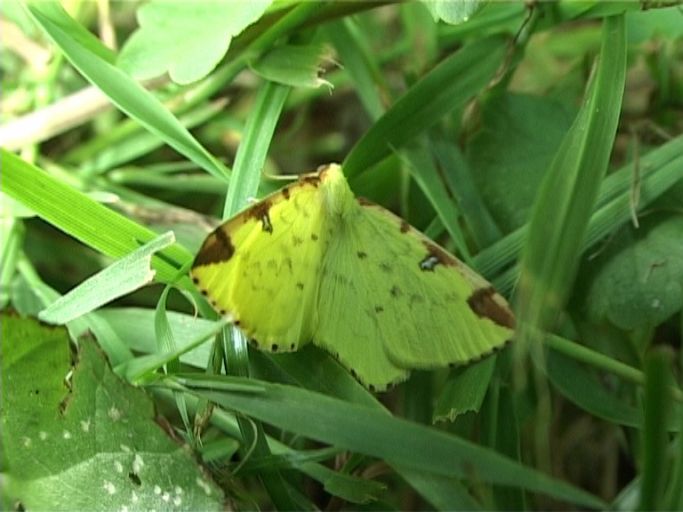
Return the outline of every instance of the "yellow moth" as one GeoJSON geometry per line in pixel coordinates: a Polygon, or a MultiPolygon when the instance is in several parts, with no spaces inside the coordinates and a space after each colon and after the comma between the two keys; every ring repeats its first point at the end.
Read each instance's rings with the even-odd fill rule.
{"type": "Polygon", "coordinates": [[[271,351],[294,351],[309,341],[329,351],[366,386],[377,391],[406,378],[411,369],[426,369],[475,361],[505,344],[513,335],[514,318],[505,300],[482,277],[403,220],[383,208],[354,196],[339,165],[328,165],[252,205],[217,228],[207,237],[195,260],[191,271],[192,279],[218,312],[231,318],[259,348],[271,351]]]}

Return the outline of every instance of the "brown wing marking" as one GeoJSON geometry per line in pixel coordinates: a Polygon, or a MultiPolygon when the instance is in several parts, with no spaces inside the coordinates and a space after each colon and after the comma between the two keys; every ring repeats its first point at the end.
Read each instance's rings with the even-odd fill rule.
{"type": "Polygon", "coordinates": [[[223,226],[219,226],[208,236],[199,252],[194,260],[193,267],[200,266],[228,261],[234,253],[235,249],[228,234],[224,230],[223,226]]]}
{"type": "Polygon", "coordinates": [[[513,329],[515,325],[515,320],[510,310],[501,303],[502,299],[492,286],[476,289],[467,300],[468,305],[478,316],[488,318],[499,325],[513,329]]]}

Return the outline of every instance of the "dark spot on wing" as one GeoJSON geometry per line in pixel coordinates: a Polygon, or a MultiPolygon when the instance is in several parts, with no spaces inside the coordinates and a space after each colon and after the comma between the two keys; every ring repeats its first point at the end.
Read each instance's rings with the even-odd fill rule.
{"type": "Polygon", "coordinates": [[[283,197],[287,200],[291,199],[290,198],[290,192],[289,187],[284,187],[282,190],[283,197]]]}
{"type": "Polygon", "coordinates": [[[272,344],[271,348],[272,352],[277,352],[279,347],[278,346],[277,344],[272,344]]]}
{"type": "Polygon", "coordinates": [[[411,294],[409,301],[411,306],[414,304],[420,303],[424,303],[425,301],[424,297],[420,295],[416,294],[411,294]]]}
{"type": "Polygon", "coordinates": [[[374,309],[376,313],[380,313],[384,311],[384,308],[382,306],[376,305],[374,308],[374,309]]]}
{"type": "Polygon", "coordinates": [[[394,285],[390,290],[390,294],[394,297],[396,298],[400,296],[402,293],[400,289],[397,285],[394,285]]]}
{"type": "Polygon", "coordinates": [[[341,274],[335,274],[333,277],[336,282],[343,285],[346,285],[350,283],[350,280],[345,276],[341,274]]]}
{"type": "Polygon", "coordinates": [[[379,264],[379,268],[383,271],[387,273],[391,273],[392,271],[392,267],[389,263],[383,262],[379,264]]]}
{"type": "Polygon", "coordinates": [[[351,375],[355,378],[357,378],[357,374],[355,370],[352,367],[350,370],[351,375]]]}
{"type": "Polygon", "coordinates": [[[375,392],[376,390],[375,386],[372,384],[368,384],[368,390],[371,392],[375,392]]]}
{"type": "Polygon", "coordinates": [[[359,259],[363,259],[367,257],[367,253],[363,251],[359,251],[358,250],[357,255],[359,259]]]}
{"type": "Polygon", "coordinates": [[[294,235],[292,239],[293,244],[295,247],[300,245],[303,244],[303,239],[296,235],[294,235]]]}
{"type": "Polygon", "coordinates": [[[312,234],[311,235],[311,240],[313,241],[317,241],[319,237],[318,236],[318,235],[314,233],[312,234]]]}
{"type": "Polygon", "coordinates": [[[235,251],[235,249],[229,237],[222,227],[217,227],[207,238],[199,252],[194,260],[193,267],[223,262],[230,260],[235,251]]]}
{"type": "Polygon", "coordinates": [[[468,305],[479,317],[488,318],[499,325],[513,329],[515,325],[514,316],[508,307],[496,300],[496,297],[500,297],[492,286],[491,287],[477,289],[467,300],[468,305]]]}
{"type": "Polygon", "coordinates": [[[402,220],[400,225],[400,229],[401,233],[407,233],[410,229],[410,225],[407,221],[403,220],[402,220]]]}
{"type": "Polygon", "coordinates": [[[321,178],[319,174],[309,174],[311,175],[302,176],[299,180],[300,183],[305,184],[311,185],[315,187],[318,187],[321,181],[321,178]]]}
{"type": "Polygon", "coordinates": [[[293,263],[291,258],[290,257],[286,257],[283,261],[284,265],[288,267],[289,271],[292,272],[293,270],[293,263]]]}
{"type": "Polygon", "coordinates": [[[293,342],[290,346],[290,350],[295,350],[296,346],[293,342]]]}
{"type": "Polygon", "coordinates": [[[221,309],[219,312],[220,315],[222,316],[226,316],[227,312],[225,309],[221,309]]]}
{"type": "Polygon", "coordinates": [[[132,471],[128,473],[128,477],[131,482],[135,485],[139,487],[142,483],[142,482],[140,478],[137,473],[136,473],[132,471]]]}
{"type": "Polygon", "coordinates": [[[240,323],[240,320],[234,320],[233,322],[234,326],[235,326],[239,327],[240,323]]]}
{"type": "Polygon", "coordinates": [[[299,290],[303,290],[304,288],[304,284],[300,282],[298,282],[297,281],[296,286],[299,290]]]}
{"type": "Polygon", "coordinates": [[[272,205],[270,200],[265,200],[256,204],[246,211],[245,216],[245,221],[251,218],[255,218],[262,223],[262,230],[272,234],[273,228],[269,215],[269,211],[272,205]]]}
{"type": "Polygon", "coordinates": [[[200,284],[199,283],[199,279],[198,278],[193,276],[192,279],[193,283],[196,285],[200,284]]]}
{"type": "Polygon", "coordinates": [[[255,348],[257,348],[259,347],[258,343],[256,339],[251,338],[249,341],[250,345],[255,348]]]}
{"type": "Polygon", "coordinates": [[[201,289],[200,292],[204,297],[208,296],[208,291],[204,289],[201,289]]]}
{"type": "Polygon", "coordinates": [[[453,266],[457,265],[457,259],[437,245],[429,241],[425,240],[423,243],[427,250],[427,254],[419,264],[421,270],[433,271],[437,264],[441,264],[447,266],[453,266]]]}

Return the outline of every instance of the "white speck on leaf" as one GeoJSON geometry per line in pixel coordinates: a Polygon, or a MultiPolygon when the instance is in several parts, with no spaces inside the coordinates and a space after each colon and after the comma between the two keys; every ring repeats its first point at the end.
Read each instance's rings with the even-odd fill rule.
{"type": "Polygon", "coordinates": [[[105,481],[103,487],[108,494],[113,495],[116,493],[116,489],[113,483],[109,482],[110,481],[105,481]]]}
{"type": "Polygon", "coordinates": [[[197,477],[196,480],[197,485],[204,491],[206,495],[210,495],[211,493],[211,489],[208,483],[201,479],[201,478],[197,477]]]}
{"type": "Polygon", "coordinates": [[[117,421],[121,418],[121,411],[120,411],[114,406],[112,406],[108,411],[108,415],[112,421],[116,422],[117,421]]]}
{"type": "Polygon", "coordinates": [[[27,437],[23,437],[22,439],[24,448],[27,448],[31,446],[32,442],[31,438],[27,437]]]}
{"type": "Polygon", "coordinates": [[[169,502],[170,500],[170,494],[168,492],[164,492],[162,496],[162,500],[166,502],[169,502]]]}
{"type": "Polygon", "coordinates": [[[66,430],[64,430],[63,433],[63,438],[66,440],[71,439],[72,436],[70,432],[66,430]]]}
{"type": "Polygon", "coordinates": [[[46,440],[48,436],[47,432],[43,431],[40,431],[39,434],[39,439],[43,441],[45,441],[46,440]]]}
{"type": "Polygon", "coordinates": [[[162,491],[161,490],[160,486],[156,485],[155,485],[153,490],[155,494],[160,495],[162,491]]]}
{"type": "Polygon", "coordinates": [[[174,488],[174,492],[176,495],[180,495],[183,494],[183,489],[179,486],[175,486],[174,488]]]}
{"type": "Polygon", "coordinates": [[[117,460],[117,461],[114,462],[114,467],[116,472],[119,473],[123,473],[123,466],[121,462],[117,460]]]}
{"type": "Polygon", "coordinates": [[[131,450],[127,445],[121,444],[120,444],[120,449],[124,452],[128,453],[132,451],[131,450]]]}
{"type": "Polygon", "coordinates": [[[144,464],[144,462],[142,458],[139,454],[136,453],[133,461],[132,466],[133,471],[137,474],[140,473],[141,470],[144,464]]]}
{"type": "Polygon", "coordinates": [[[180,506],[182,503],[182,498],[179,496],[175,496],[173,500],[174,507],[175,506],[180,506]]]}
{"type": "Polygon", "coordinates": [[[83,431],[84,432],[89,432],[90,426],[90,419],[86,420],[81,420],[80,422],[81,428],[83,431]]]}

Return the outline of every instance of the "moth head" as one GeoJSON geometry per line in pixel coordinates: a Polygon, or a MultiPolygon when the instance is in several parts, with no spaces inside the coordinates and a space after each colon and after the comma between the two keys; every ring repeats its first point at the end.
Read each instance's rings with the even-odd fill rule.
{"type": "Polygon", "coordinates": [[[353,194],[349,187],[341,167],[337,164],[329,164],[319,170],[321,185],[325,207],[329,213],[342,216],[349,212],[355,204],[355,199],[353,194]]]}

